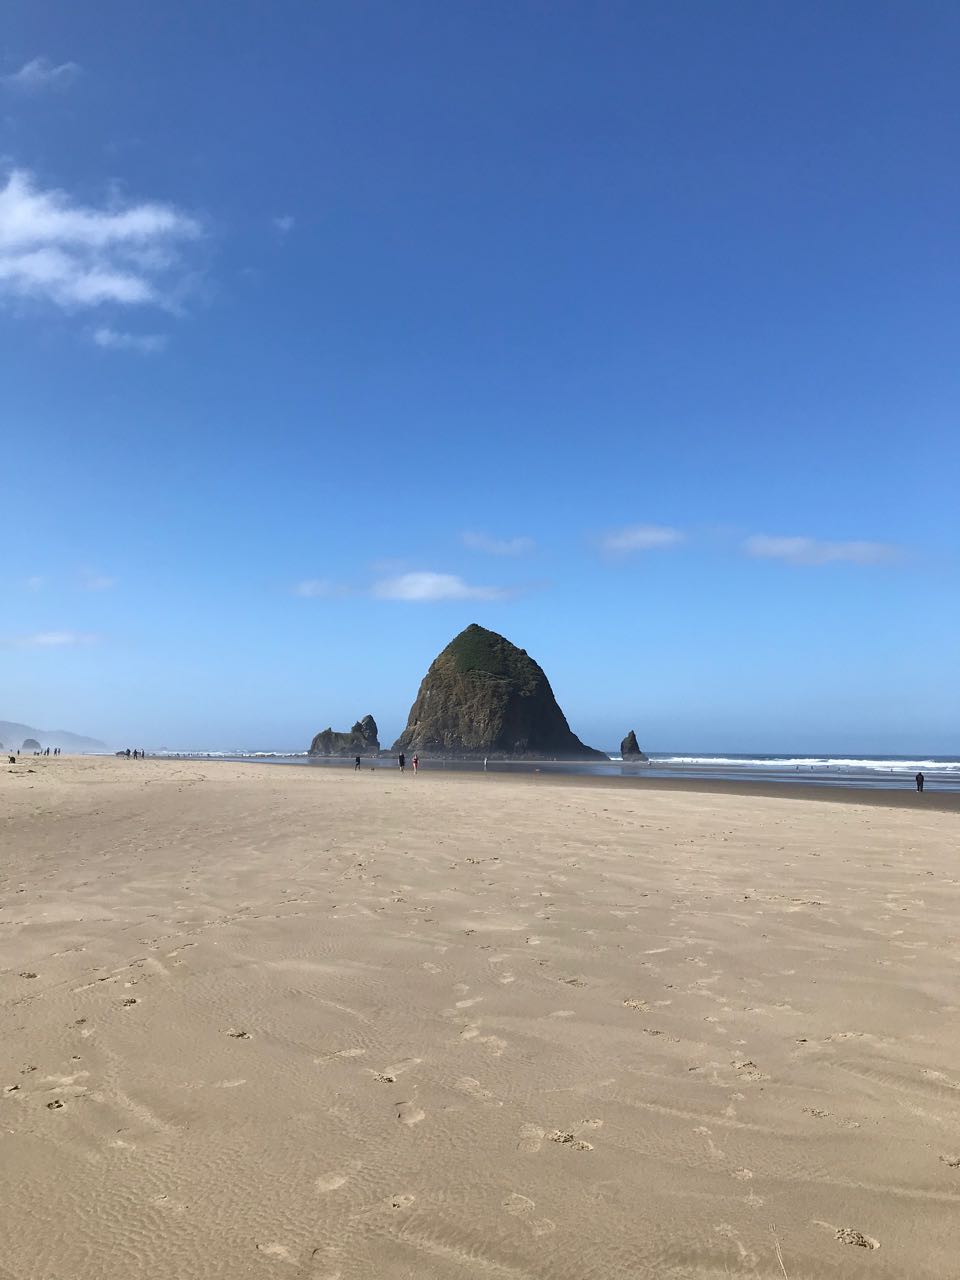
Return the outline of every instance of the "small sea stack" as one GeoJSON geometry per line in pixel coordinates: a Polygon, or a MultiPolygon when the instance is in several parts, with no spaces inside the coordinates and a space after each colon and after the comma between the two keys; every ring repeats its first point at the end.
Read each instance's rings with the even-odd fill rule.
{"type": "Polygon", "coordinates": [[[621,742],[620,752],[623,761],[640,762],[648,762],[648,756],[640,749],[635,732],[632,728],[621,742]]]}
{"type": "Polygon", "coordinates": [[[315,756],[337,756],[378,755],[380,751],[377,725],[372,715],[367,715],[361,720],[355,723],[348,732],[338,732],[329,727],[315,735],[311,743],[309,754],[315,756]]]}

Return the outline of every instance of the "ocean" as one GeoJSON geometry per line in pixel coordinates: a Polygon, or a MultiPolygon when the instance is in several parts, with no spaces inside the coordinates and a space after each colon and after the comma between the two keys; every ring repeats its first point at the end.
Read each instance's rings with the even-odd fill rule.
{"type": "MultiPolygon", "coordinates": [[[[608,762],[546,761],[488,761],[487,772],[515,773],[544,772],[582,776],[611,777],[682,778],[743,782],[798,783],[878,789],[913,789],[916,772],[924,772],[928,790],[960,791],[960,757],[935,756],[849,755],[650,753],[650,763],[625,762],[613,754],[608,762]]],[[[353,768],[353,759],[310,758],[306,752],[159,752],[155,754],[259,761],[267,763],[307,765],[320,768],[353,768]]],[[[483,768],[482,762],[422,758],[424,770],[473,771],[483,768]]],[[[366,759],[363,767],[396,768],[395,758],[366,759]]]]}

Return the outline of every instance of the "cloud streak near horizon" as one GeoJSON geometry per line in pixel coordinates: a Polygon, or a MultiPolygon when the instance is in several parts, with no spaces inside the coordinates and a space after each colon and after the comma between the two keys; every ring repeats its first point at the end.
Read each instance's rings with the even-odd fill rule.
{"type": "Polygon", "coordinates": [[[98,637],[94,634],[71,631],[47,631],[14,637],[6,642],[19,647],[48,649],[89,645],[97,642],[98,637]]]}
{"type": "Polygon", "coordinates": [[[676,546],[685,541],[686,535],[681,531],[673,527],[648,524],[636,524],[612,531],[601,538],[600,547],[606,554],[621,555],[637,552],[676,546]]]}
{"type": "Polygon", "coordinates": [[[514,557],[531,553],[536,547],[534,539],[528,536],[518,536],[510,538],[497,538],[478,531],[466,531],[461,534],[462,543],[469,549],[499,556],[514,557]]]}
{"type": "Polygon", "coordinates": [[[846,563],[862,565],[875,565],[892,563],[902,558],[902,550],[891,544],[862,540],[838,541],[824,541],[805,536],[774,536],[758,534],[747,538],[743,544],[744,553],[753,558],[781,560],[791,564],[812,566],[833,563],[846,563]]]}

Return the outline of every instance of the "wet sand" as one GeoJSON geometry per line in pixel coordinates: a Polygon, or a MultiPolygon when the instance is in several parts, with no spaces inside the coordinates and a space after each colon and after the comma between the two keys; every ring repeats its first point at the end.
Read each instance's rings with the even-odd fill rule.
{"type": "MultiPolygon", "coordinates": [[[[509,774],[497,772],[494,776],[542,787],[553,785],[576,785],[599,786],[613,789],[632,788],[655,791],[701,793],[707,795],[749,796],[790,800],[810,800],[881,807],[960,812],[960,791],[938,790],[935,779],[919,794],[912,782],[892,787],[859,787],[852,785],[795,782],[786,783],[747,779],[737,781],[686,776],[671,778],[645,776],[641,769],[634,775],[592,777],[549,772],[547,768],[541,773],[528,769],[509,774]]],[[[431,769],[428,761],[422,770],[442,779],[464,777],[465,773],[431,769]]],[[[483,772],[479,767],[466,775],[483,772]]]]}
{"type": "Polygon", "coordinates": [[[934,793],[811,794],[801,786],[750,794],[718,784],[341,771],[204,761],[61,760],[29,759],[0,771],[0,1142],[0,1277],[21,1280],[170,1280],[190,1276],[328,1280],[506,1278],[872,1277],[940,1280],[955,1273],[960,1203],[960,892],[955,816],[934,793]]]}

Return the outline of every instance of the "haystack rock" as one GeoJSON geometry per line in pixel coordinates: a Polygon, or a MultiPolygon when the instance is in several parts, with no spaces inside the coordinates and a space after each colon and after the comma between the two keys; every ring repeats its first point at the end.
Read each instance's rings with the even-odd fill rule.
{"type": "Polygon", "coordinates": [[[571,730],[541,667],[525,652],[500,635],[473,623],[451,641],[431,664],[409,714],[407,726],[392,750],[461,757],[491,757],[607,760],[606,754],[583,744],[571,730]]]}
{"type": "Polygon", "coordinates": [[[313,738],[309,751],[309,755],[338,756],[377,755],[380,750],[377,725],[372,715],[367,715],[362,720],[355,723],[349,732],[337,732],[328,727],[313,738]]]}
{"type": "Polygon", "coordinates": [[[621,756],[624,761],[632,760],[630,761],[648,762],[648,756],[640,749],[634,730],[630,730],[621,743],[621,756]]]}
{"type": "Polygon", "coordinates": [[[28,738],[23,741],[21,749],[25,751],[32,750],[39,750],[41,746],[40,742],[33,738],[28,738]]]}

